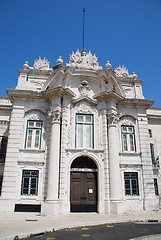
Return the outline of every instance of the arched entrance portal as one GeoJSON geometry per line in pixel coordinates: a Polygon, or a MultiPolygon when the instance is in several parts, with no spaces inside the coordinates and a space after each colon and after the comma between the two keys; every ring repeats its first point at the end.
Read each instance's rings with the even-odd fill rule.
{"type": "Polygon", "coordinates": [[[71,176],[70,181],[71,179],[70,190],[71,213],[72,212],[97,212],[97,167],[93,160],[87,157],[78,157],[78,158],[74,160],[71,166],[71,176]]]}

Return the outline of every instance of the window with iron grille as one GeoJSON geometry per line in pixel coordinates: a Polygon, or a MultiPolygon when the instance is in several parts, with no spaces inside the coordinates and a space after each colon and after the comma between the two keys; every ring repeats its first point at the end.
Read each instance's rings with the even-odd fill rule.
{"type": "Polygon", "coordinates": [[[155,159],[154,148],[154,144],[150,143],[150,148],[151,154],[151,158],[153,165],[155,163],[155,159]]]}
{"type": "Polygon", "coordinates": [[[2,185],[3,179],[3,175],[0,175],[0,195],[1,197],[2,185]]]}
{"type": "Polygon", "coordinates": [[[123,152],[135,152],[135,139],[134,126],[121,126],[122,138],[122,148],[123,152]]]}
{"type": "Polygon", "coordinates": [[[38,183],[39,171],[37,170],[23,170],[22,173],[22,178],[21,191],[21,195],[38,195],[38,183]]]}
{"type": "Polygon", "coordinates": [[[159,196],[158,185],[157,178],[154,178],[154,183],[155,193],[158,197],[159,196]]]}
{"type": "Polygon", "coordinates": [[[152,139],[152,130],[150,129],[148,129],[150,139],[151,137],[152,139]]]}
{"type": "Polygon", "coordinates": [[[76,147],[79,148],[92,148],[94,147],[93,138],[93,115],[88,114],[82,115],[84,114],[77,114],[76,117],[76,147]]]}
{"type": "Polygon", "coordinates": [[[125,195],[134,196],[138,196],[139,194],[138,178],[138,173],[136,172],[126,172],[124,173],[125,189],[125,195]]]}
{"type": "Polygon", "coordinates": [[[42,126],[42,121],[38,121],[28,120],[27,122],[26,139],[25,144],[25,148],[27,148],[40,149],[41,147],[41,142],[42,126]]]}
{"type": "Polygon", "coordinates": [[[0,163],[4,163],[5,161],[6,156],[7,144],[8,138],[4,136],[0,136],[0,163]]]}

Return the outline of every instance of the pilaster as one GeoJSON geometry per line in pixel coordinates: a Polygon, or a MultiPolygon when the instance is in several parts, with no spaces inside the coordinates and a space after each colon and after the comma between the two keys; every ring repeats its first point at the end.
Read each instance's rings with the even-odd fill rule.
{"type": "MultiPolygon", "coordinates": [[[[108,138],[107,119],[107,113],[106,109],[103,109],[102,110],[102,132],[103,142],[104,158],[104,173],[105,189],[105,199],[104,203],[105,213],[110,213],[110,194],[109,177],[109,167],[108,150],[108,138]]],[[[104,108],[106,107],[106,103],[104,107],[104,108]]]]}
{"type": "Polygon", "coordinates": [[[46,201],[56,201],[58,200],[58,196],[59,178],[59,164],[60,158],[59,160],[60,154],[60,128],[61,112],[61,108],[57,106],[51,111],[51,132],[50,147],[48,171],[48,186],[47,197],[46,201]]]}
{"type": "Polygon", "coordinates": [[[109,110],[108,113],[108,127],[109,147],[109,158],[110,178],[110,199],[111,213],[121,213],[123,209],[122,208],[122,195],[121,180],[121,176],[119,164],[119,156],[117,142],[118,144],[118,139],[117,128],[116,128],[118,120],[117,113],[115,106],[109,110]]]}

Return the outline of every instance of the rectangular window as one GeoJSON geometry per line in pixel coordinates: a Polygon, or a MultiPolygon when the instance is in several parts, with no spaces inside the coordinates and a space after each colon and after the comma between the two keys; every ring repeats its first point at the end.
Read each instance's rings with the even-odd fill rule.
{"type": "Polygon", "coordinates": [[[28,120],[27,123],[26,140],[25,147],[27,148],[31,148],[40,149],[41,147],[41,142],[42,126],[42,121],[38,121],[28,120]]]}
{"type": "Polygon", "coordinates": [[[132,126],[121,126],[122,134],[122,146],[123,152],[135,152],[135,138],[134,127],[132,126]]]}
{"type": "Polygon", "coordinates": [[[154,178],[154,183],[155,193],[158,197],[159,196],[158,185],[157,180],[158,179],[154,178]]]}
{"type": "Polygon", "coordinates": [[[125,195],[134,196],[138,196],[139,194],[138,179],[138,173],[134,172],[136,173],[131,172],[128,172],[124,173],[125,189],[125,195]]]}
{"type": "Polygon", "coordinates": [[[152,130],[150,129],[148,129],[150,139],[151,137],[152,139],[152,130]]]}
{"type": "Polygon", "coordinates": [[[0,197],[1,195],[2,185],[3,179],[3,175],[0,175],[0,197]]]}
{"type": "Polygon", "coordinates": [[[151,155],[151,159],[154,166],[155,164],[155,159],[154,148],[154,144],[150,143],[150,147],[151,155]]]}
{"type": "Polygon", "coordinates": [[[22,173],[22,178],[21,191],[21,195],[37,195],[38,193],[38,181],[39,171],[37,170],[23,170],[22,173]]]}
{"type": "Polygon", "coordinates": [[[89,115],[77,114],[76,117],[76,147],[79,148],[93,148],[93,115],[89,115]]]}
{"type": "Polygon", "coordinates": [[[0,136],[0,163],[4,163],[5,161],[7,146],[7,144],[8,138],[4,136],[0,136]]]}

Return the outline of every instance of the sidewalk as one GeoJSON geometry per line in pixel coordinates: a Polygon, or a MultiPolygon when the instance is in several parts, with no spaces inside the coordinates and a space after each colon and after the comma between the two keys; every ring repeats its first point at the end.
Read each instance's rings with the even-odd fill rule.
{"type": "Polygon", "coordinates": [[[38,213],[10,213],[0,212],[0,240],[8,240],[13,239],[17,234],[20,238],[30,236],[30,234],[42,233],[42,232],[62,229],[64,228],[68,228],[82,226],[89,226],[110,223],[129,222],[155,220],[161,221],[161,210],[158,211],[151,211],[147,212],[143,211],[134,212],[134,211],[118,215],[110,214],[111,215],[105,214],[101,215],[96,213],[72,213],[68,215],[59,215],[55,216],[49,215],[42,215],[38,213]]]}

